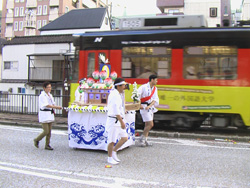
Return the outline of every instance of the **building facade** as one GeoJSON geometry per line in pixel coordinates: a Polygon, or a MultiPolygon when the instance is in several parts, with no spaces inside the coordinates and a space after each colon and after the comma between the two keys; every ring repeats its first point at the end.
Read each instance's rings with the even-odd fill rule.
{"type": "Polygon", "coordinates": [[[0,93],[25,94],[39,94],[42,89],[42,84],[45,80],[51,82],[56,89],[53,94],[60,95],[65,95],[67,90],[63,87],[71,82],[78,82],[78,59],[74,57],[76,52],[73,42],[73,38],[72,34],[79,33],[84,33],[88,31],[97,31],[110,30],[110,22],[106,23],[107,17],[108,17],[107,8],[95,8],[93,9],[80,9],[72,10],[43,27],[41,29],[41,35],[31,36],[16,36],[10,40],[7,41],[3,39],[2,56],[2,60],[0,72],[1,73],[0,82],[0,93]],[[71,23],[73,19],[75,22],[71,23]]]}
{"type": "Polygon", "coordinates": [[[26,36],[39,35],[40,33],[39,29],[46,25],[52,21],[73,9],[93,8],[102,7],[106,7],[106,4],[99,0],[3,0],[2,15],[2,22],[1,37],[3,38],[10,39],[16,36],[26,36]]]}
{"type": "Polygon", "coordinates": [[[243,0],[242,3],[242,20],[247,20],[245,21],[250,20],[250,0],[243,0]]]}
{"type": "Polygon", "coordinates": [[[157,6],[161,11],[163,16],[164,15],[179,15],[183,14],[188,15],[204,15],[208,23],[208,27],[225,26],[230,26],[231,24],[231,5],[230,0],[167,0],[169,1],[163,0],[157,0],[157,6]]]}

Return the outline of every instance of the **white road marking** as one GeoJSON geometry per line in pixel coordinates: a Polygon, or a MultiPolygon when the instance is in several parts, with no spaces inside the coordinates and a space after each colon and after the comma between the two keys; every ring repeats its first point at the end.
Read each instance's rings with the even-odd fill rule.
{"type": "Polygon", "coordinates": [[[202,146],[202,147],[207,145],[203,144],[201,144],[196,141],[186,140],[178,140],[178,142],[184,144],[182,145],[195,146],[202,146]]]}
{"type": "Polygon", "coordinates": [[[102,183],[94,181],[88,181],[84,180],[76,179],[65,177],[40,173],[24,170],[17,169],[8,167],[0,166],[0,170],[5,171],[11,172],[18,173],[26,175],[35,176],[44,178],[49,179],[59,180],[62,181],[66,181],[68,182],[81,184],[95,186],[101,187],[105,187],[109,188],[110,187],[115,187],[113,188],[120,186],[118,185],[114,185],[106,183],[102,183]]]}
{"type": "Polygon", "coordinates": [[[159,185],[159,183],[150,181],[139,180],[111,177],[105,176],[101,176],[84,173],[69,171],[64,171],[45,168],[42,168],[31,166],[16,164],[4,162],[0,162],[0,170],[8,171],[16,173],[20,173],[23,174],[36,176],[51,179],[67,181],[82,184],[93,185],[101,187],[124,187],[124,184],[129,185],[137,184],[141,184],[155,186],[159,185]],[[71,178],[63,177],[58,174],[77,176],[88,178],[94,178],[98,180],[100,181],[88,181],[71,178]],[[56,173],[59,175],[51,175],[47,173],[56,173]],[[103,181],[113,181],[110,183],[103,183],[103,181]],[[34,170],[38,171],[42,171],[40,172],[34,172],[34,170]],[[21,169],[26,169],[24,170],[21,169]]]}

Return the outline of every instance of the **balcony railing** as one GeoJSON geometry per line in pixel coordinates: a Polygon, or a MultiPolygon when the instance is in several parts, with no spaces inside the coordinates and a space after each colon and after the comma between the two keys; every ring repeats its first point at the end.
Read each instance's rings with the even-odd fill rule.
{"type": "Polygon", "coordinates": [[[37,1],[35,0],[27,0],[26,4],[26,8],[33,8],[37,7],[37,1]]]}
{"type": "Polygon", "coordinates": [[[24,27],[27,28],[36,28],[36,21],[32,20],[27,20],[25,21],[24,22],[24,27]]]}
{"type": "Polygon", "coordinates": [[[165,1],[167,0],[157,0],[157,7],[184,7],[184,0],[171,0],[165,1]]]}
{"type": "Polygon", "coordinates": [[[88,7],[89,8],[95,8],[96,7],[96,3],[91,0],[86,0],[82,1],[82,3],[83,5],[88,7]]]}
{"type": "Polygon", "coordinates": [[[49,6],[59,6],[59,0],[50,0],[49,6]]]}
{"type": "Polygon", "coordinates": [[[12,27],[6,27],[5,34],[6,39],[7,38],[11,38],[15,36],[14,35],[12,27]]]}
{"type": "Polygon", "coordinates": [[[42,81],[46,80],[48,81],[52,81],[56,82],[57,81],[59,82],[64,80],[64,79],[63,75],[67,75],[68,71],[68,69],[59,68],[43,67],[30,67],[29,72],[29,81],[42,81]]]}
{"type": "Polygon", "coordinates": [[[9,9],[14,9],[14,0],[8,0],[7,3],[6,7],[7,11],[9,9]]]}
{"type": "Polygon", "coordinates": [[[13,23],[14,18],[13,20],[14,15],[13,12],[11,13],[7,13],[6,16],[6,24],[11,23],[13,23]]]}
{"type": "Polygon", "coordinates": [[[58,8],[50,8],[49,21],[52,21],[59,17],[59,13],[58,8]]]}

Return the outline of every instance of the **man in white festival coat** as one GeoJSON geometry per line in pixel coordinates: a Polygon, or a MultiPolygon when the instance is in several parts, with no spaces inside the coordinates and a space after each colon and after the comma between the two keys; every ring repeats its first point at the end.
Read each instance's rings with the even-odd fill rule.
{"type": "Polygon", "coordinates": [[[125,98],[124,91],[126,83],[123,78],[117,78],[114,82],[114,86],[115,88],[110,92],[107,105],[108,111],[107,115],[108,115],[106,124],[106,128],[108,132],[108,163],[113,164],[117,164],[121,161],[120,160],[117,156],[117,150],[128,140],[128,136],[126,130],[126,126],[124,121],[125,115],[125,98]],[[119,138],[120,140],[116,143],[119,138]],[[116,144],[114,147],[115,142],[116,144]]]}
{"type": "Polygon", "coordinates": [[[145,84],[144,84],[138,88],[138,91],[140,95],[141,101],[141,106],[140,111],[143,121],[144,123],[145,121],[145,125],[143,133],[139,139],[139,142],[140,146],[151,146],[152,144],[148,142],[147,138],[148,138],[149,131],[151,130],[154,125],[153,121],[154,113],[158,111],[155,107],[155,105],[158,105],[159,103],[158,91],[156,87],[157,82],[158,80],[156,75],[150,75],[149,78],[149,82],[145,84]]]}
{"type": "Polygon", "coordinates": [[[52,121],[53,123],[55,119],[54,114],[54,110],[52,109],[62,109],[62,107],[60,106],[55,105],[54,99],[52,95],[50,94],[51,90],[51,84],[48,82],[44,82],[43,85],[43,89],[44,89],[39,96],[39,112],[38,114],[39,122],[42,123],[43,132],[40,134],[34,139],[34,143],[35,147],[39,148],[39,141],[46,137],[45,144],[45,149],[48,150],[53,150],[53,149],[50,145],[51,132],[52,128],[52,121]]]}

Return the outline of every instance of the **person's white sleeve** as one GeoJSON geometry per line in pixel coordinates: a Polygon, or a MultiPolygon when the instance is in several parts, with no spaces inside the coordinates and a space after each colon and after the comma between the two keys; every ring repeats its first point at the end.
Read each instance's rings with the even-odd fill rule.
{"type": "Polygon", "coordinates": [[[120,108],[119,107],[121,104],[122,103],[121,98],[120,98],[116,96],[114,99],[113,104],[113,110],[115,111],[113,111],[115,115],[121,115],[120,108]]]}
{"type": "Polygon", "coordinates": [[[154,95],[153,94],[152,98],[155,102],[154,106],[155,105],[159,105],[159,100],[158,93],[158,89],[156,88],[154,95]]]}
{"type": "Polygon", "coordinates": [[[51,95],[52,100],[52,104],[55,105],[54,97],[51,95]]]}
{"type": "Polygon", "coordinates": [[[42,95],[40,95],[39,98],[39,107],[40,109],[44,109],[47,105],[49,105],[48,101],[46,97],[42,95]]]}
{"type": "Polygon", "coordinates": [[[140,96],[140,98],[144,98],[142,96],[143,90],[143,86],[141,86],[138,88],[138,92],[140,96]]]}

